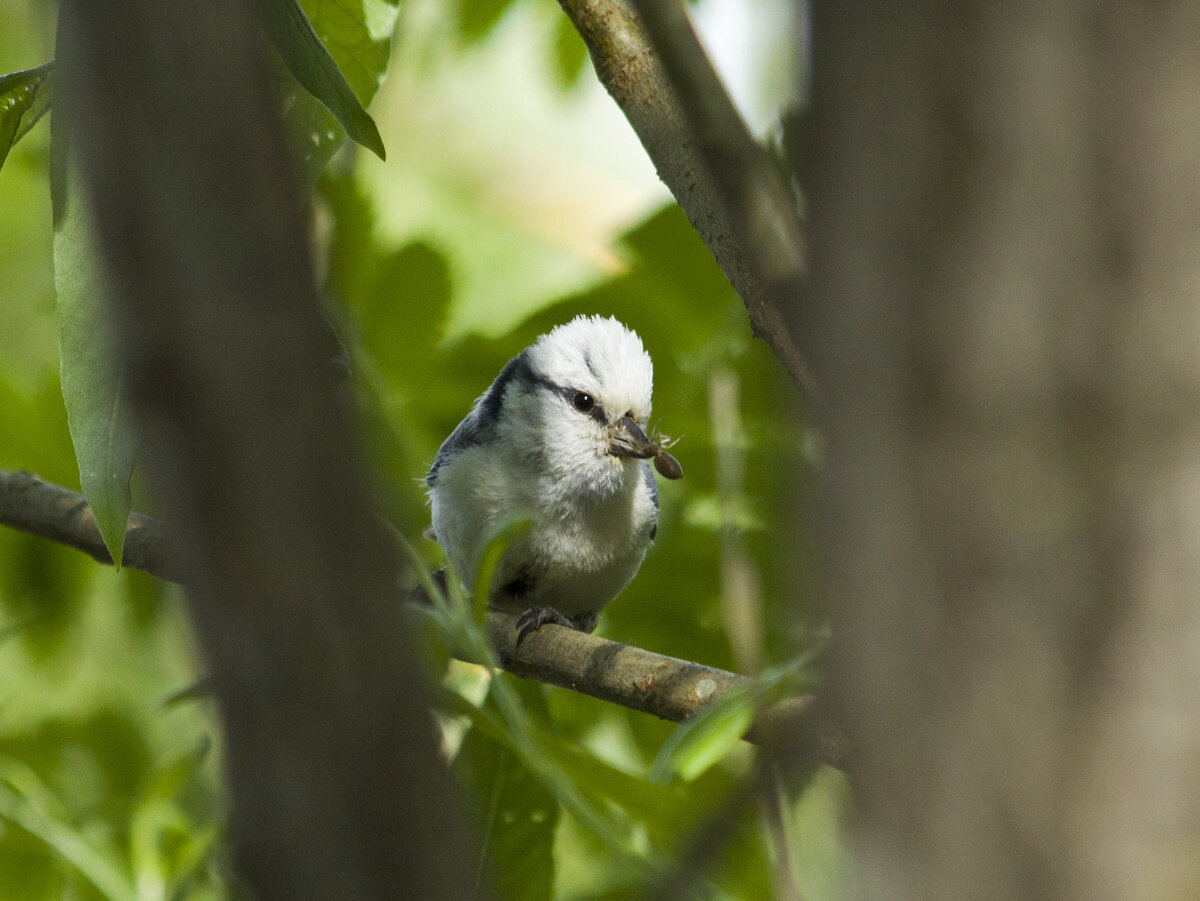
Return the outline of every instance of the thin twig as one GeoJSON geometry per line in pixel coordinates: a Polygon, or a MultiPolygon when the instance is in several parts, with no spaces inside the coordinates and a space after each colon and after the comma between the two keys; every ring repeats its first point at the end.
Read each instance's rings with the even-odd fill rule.
{"type": "Polygon", "coordinates": [[[754,335],[764,340],[806,399],[816,399],[816,385],[786,323],[788,307],[795,302],[806,270],[803,231],[786,184],[745,127],[704,54],[681,8],[666,0],[653,0],[645,5],[660,10],[665,22],[654,16],[655,33],[644,27],[630,0],[558,0],[587,45],[598,76],[626,116],[663,180],[743,301],[754,335]],[[655,51],[660,39],[672,47],[664,57],[655,51]]]}

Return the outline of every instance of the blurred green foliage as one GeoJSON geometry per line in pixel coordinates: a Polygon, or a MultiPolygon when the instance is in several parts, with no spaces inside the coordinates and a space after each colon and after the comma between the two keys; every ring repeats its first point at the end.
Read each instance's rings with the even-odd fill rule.
{"type": "MultiPolygon", "coordinates": [[[[817,645],[822,626],[804,590],[808,548],[795,513],[814,447],[789,383],[762,343],[752,340],[742,307],[683,215],[641,180],[623,228],[610,215],[588,235],[609,235],[602,253],[580,254],[575,223],[597,217],[590,200],[611,190],[613,170],[550,210],[525,163],[547,153],[539,131],[517,133],[504,122],[534,114],[496,108],[496,122],[478,121],[478,146],[463,150],[451,98],[483,90],[478,79],[516,77],[495,62],[513,52],[541,58],[539,99],[514,86],[515,103],[543,103],[545,120],[592,124],[596,90],[581,43],[555,8],[528,0],[462,0],[450,27],[428,25],[446,4],[415,1],[402,9],[391,57],[397,86],[371,109],[390,152],[387,168],[349,146],[334,157],[313,195],[316,249],[330,316],[349,352],[365,445],[375,464],[379,501],[429,566],[441,565],[440,549],[420,536],[428,521],[422,478],[440,443],[509,358],[545,330],[580,313],[613,314],[639,332],[655,363],[654,424],[673,437],[686,478],[661,484],[659,537],[635,582],[603,614],[598,631],[620,641],[723,668],[786,666],[817,645]],[[750,573],[749,589],[731,597],[731,569],[750,573]],[[717,382],[733,386],[733,407],[713,402],[717,382]],[[396,208],[411,202],[420,214],[395,227],[396,208]],[[718,479],[718,459],[735,459],[734,481],[718,479]],[[506,183],[517,213],[501,204],[506,183]]],[[[241,895],[228,867],[218,721],[204,697],[165,702],[204,674],[180,593],[141,573],[106,571],[81,554],[0,528],[0,898],[226,898],[241,895]]],[[[446,659],[443,649],[432,664],[442,676],[440,715],[448,756],[477,812],[479,876],[502,898],[638,898],[651,886],[686,884],[700,897],[763,899],[780,891],[782,866],[805,899],[837,898],[844,866],[839,826],[849,803],[841,775],[827,769],[760,794],[754,750],[730,736],[750,711],[744,698],[689,731],[594,699],[446,659]],[[713,851],[694,859],[696,841],[715,833],[713,851]]],[[[16,145],[0,174],[0,284],[6,321],[0,332],[0,469],[28,469],[73,488],[78,478],[57,380],[46,130],[40,125],[16,145]]],[[[53,16],[36,0],[0,4],[0,72],[27,68],[51,57],[53,16]]],[[[341,1],[339,28],[388,60],[378,30],[391,20],[382,0],[341,1]]],[[[328,159],[331,119],[298,127],[328,159]]],[[[587,137],[599,155],[624,153],[598,128],[587,137]]],[[[788,671],[803,683],[814,677],[806,658],[788,671]]],[[[345,73],[362,97],[363,71],[345,73]]]]}

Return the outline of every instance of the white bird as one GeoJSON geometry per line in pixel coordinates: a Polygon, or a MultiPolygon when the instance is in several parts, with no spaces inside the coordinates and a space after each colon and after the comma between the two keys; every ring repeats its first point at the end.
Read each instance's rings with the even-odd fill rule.
{"type": "Polygon", "coordinates": [[[489,602],[495,608],[524,614],[518,622],[518,641],[548,621],[587,632],[594,630],[599,611],[627,586],[639,568],[657,531],[658,497],[649,459],[654,456],[664,474],[677,479],[683,471],[646,433],[651,407],[653,369],[639,337],[616,319],[580,316],[544,335],[510,361],[442,445],[427,477],[435,536],[460,579],[471,588],[487,542],[513,517],[528,517],[531,527],[507,548],[494,574],[489,602]]]}

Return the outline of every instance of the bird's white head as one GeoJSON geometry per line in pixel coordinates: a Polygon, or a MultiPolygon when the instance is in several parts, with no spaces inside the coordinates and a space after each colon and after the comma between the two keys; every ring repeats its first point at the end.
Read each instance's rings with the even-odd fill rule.
{"type": "Polygon", "coordinates": [[[580,316],[542,336],[529,349],[529,360],[535,371],[554,384],[590,394],[606,414],[627,415],[644,422],[650,414],[653,379],[652,363],[638,335],[614,318],[580,316]]]}
{"type": "Polygon", "coordinates": [[[572,475],[571,482],[603,491],[634,474],[630,468],[637,459],[653,456],[653,448],[645,433],[651,409],[653,367],[638,335],[613,318],[580,316],[540,337],[525,353],[525,365],[514,381],[534,380],[538,390],[528,391],[522,384],[504,402],[513,404],[519,420],[534,427],[526,433],[542,443],[549,466],[561,476],[572,475]]]}

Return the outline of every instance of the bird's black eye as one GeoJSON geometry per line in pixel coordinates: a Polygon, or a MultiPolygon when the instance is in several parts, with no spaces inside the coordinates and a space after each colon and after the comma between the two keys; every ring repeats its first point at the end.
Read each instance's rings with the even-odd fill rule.
{"type": "Polygon", "coordinates": [[[595,400],[591,395],[581,391],[577,391],[572,396],[571,401],[574,407],[581,412],[587,413],[591,411],[595,404],[595,400]]]}

